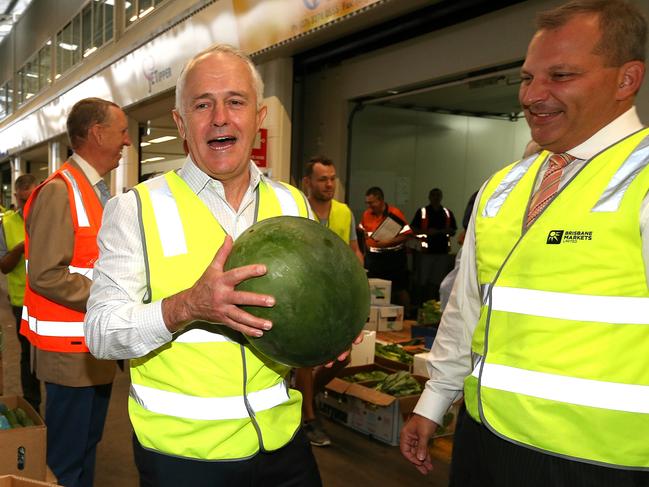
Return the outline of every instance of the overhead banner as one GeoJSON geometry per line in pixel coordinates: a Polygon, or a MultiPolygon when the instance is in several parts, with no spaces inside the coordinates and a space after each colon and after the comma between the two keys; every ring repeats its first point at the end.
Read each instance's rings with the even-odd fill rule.
{"type": "Polygon", "coordinates": [[[237,21],[240,42],[240,46],[245,52],[254,53],[303,34],[369,6],[385,0],[231,0],[237,21]]]}
{"type": "Polygon", "coordinates": [[[64,133],[67,114],[76,101],[89,96],[104,98],[115,102],[120,106],[128,108],[143,100],[173,88],[184,63],[196,53],[217,43],[227,43],[236,45],[251,54],[288,40],[385,0],[222,0],[208,5],[136,49],[128,53],[88,79],[68,88],[61,87],[60,95],[5,126],[0,121],[0,159],[64,133]]]}

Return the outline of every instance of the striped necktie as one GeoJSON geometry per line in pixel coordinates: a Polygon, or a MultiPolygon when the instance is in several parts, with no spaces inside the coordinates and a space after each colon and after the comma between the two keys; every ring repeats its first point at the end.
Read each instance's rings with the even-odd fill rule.
{"type": "Polygon", "coordinates": [[[526,227],[530,226],[554,197],[558,190],[561,177],[566,166],[575,159],[575,158],[566,153],[552,154],[549,160],[549,165],[544,174],[540,185],[538,189],[534,194],[531,201],[526,221],[526,227]]]}
{"type": "Polygon", "coordinates": [[[100,200],[102,204],[102,206],[105,206],[106,202],[110,199],[111,195],[106,183],[103,179],[100,179],[95,185],[99,191],[100,196],[100,200]]]}

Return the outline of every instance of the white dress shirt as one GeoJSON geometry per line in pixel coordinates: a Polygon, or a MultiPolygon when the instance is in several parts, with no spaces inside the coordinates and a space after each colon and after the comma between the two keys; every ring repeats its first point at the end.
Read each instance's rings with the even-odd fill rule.
{"type": "MultiPolygon", "coordinates": [[[[98,238],[99,258],[94,267],[94,276],[85,321],[85,337],[89,348],[96,357],[104,359],[124,359],[141,357],[171,340],[172,336],[163,321],[161,301],[143,304],[147,287],[139,214],[135,195],[132,190],[109,200],[104,211],[102,226],[98,238]]],[[[208,208],[226,232],[235,239],[254,223],[258,183],[264,177],[254,164],[250,162],[250,182],[237,211],[226,200],[223,183],[208,176],[188,157],[178,174],[208,208]]]]}
{"type": "MultiPolygon", "coordinates": [[[[433,346],[427,358],[427,365],[431,379],[428,381],[414,412],[440,424],[450,405],[462,396],[464,379],[472,372],[471,351],[472,338],[479,319],[482,300],[477,273],[475,246],[475,219],[476,208],[484,189],[484,184],[476,199],[463,246],[459,270],[433,346]]],[[[576,172],[591,158],[614,143],[643,128],[636,111],[633,107],[596,133],[586,141],[566,152],[577,158],[564,169],[560,182],[560,188],[568,183],[576,172]]],[[[645,264],[645,271],[649,287],[649,231],[649,196],[643,202],[640,217],[640,227],[642,238],[642,252],[645,264]]],[[[547,159],[537,173],[536,190],[548,165],[547,159]]]]}

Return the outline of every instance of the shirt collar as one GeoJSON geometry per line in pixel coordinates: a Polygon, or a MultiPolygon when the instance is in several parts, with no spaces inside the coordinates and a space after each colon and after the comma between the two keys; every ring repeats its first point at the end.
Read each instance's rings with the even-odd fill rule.
{"type": "Polygon", "coordinates": [[[73,153],[71,157],[77,164],[92,186],[93,186],[102,179],[96,169],[82,157],[78,153],[73,153]]]}
{"type": "Polygon", "coordinates": [[[601,129],[584,142],[566,152],[575,158],[586,160],[591,158],[603,150],[635,132],[642,129],[643,126],[637,114],[635,106],[634,106],[601,129]]]}
{"type": "MultiPolygon", "coordinates": [[[[185,163],[178,171],[179,176],[186,182],[195,194],[199,194],[211,181],[218,189],[223,190],[222,183],[218,180],[212,178],[199,168],[189,155],[187,157],[185,163]]],[[[249,165],[250,177],[249,188],[252,192],[256,189],[262,177],[262,174],[258,167],[250,160],[249,165]]]]}

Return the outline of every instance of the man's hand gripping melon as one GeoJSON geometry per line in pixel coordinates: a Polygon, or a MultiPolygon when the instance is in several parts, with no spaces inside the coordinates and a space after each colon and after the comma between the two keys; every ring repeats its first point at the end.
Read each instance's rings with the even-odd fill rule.
{"type": "Polygon", "coordinates": [[[322,225],[309,219],[289,216],[281,216],[264,220],[253,225],[237,239],[225,266],[226,270],[251,264],[264,264],[268,270],[264,276],[245,280],[237,286],[237,290],[273,295],[277,304],[272,308],[242,306],[247,312],[272,321],[274,327],[259,338],[246,336],[253,348],[278,362],[295,367],[307,367],[329,362],[350,347],[364,325],[369,313],[370,293],[365,271],[352,250],[334,233],[322,225]]]}

